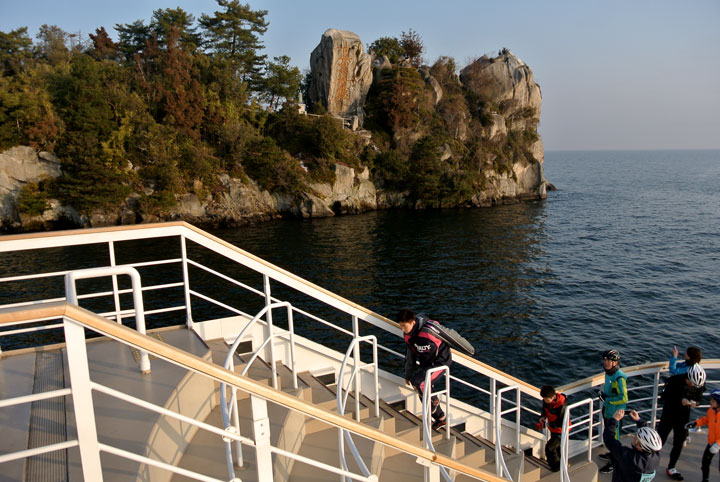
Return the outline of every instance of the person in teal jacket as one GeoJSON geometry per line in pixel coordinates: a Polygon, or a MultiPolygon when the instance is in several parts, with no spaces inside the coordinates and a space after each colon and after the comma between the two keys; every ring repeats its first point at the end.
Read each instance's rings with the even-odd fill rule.
{"type": "MultiPolygon", "coordinates": [[[[611,349],[603,352],[602,356],[605,373],[605,380],[603,388],[599,393],[599,397],[603,403],[603,416],[605,424],[609,424],[616,411],[620,409],[625,410],[628,400],[627,381],[627,377],[622,371],[619,366],[620,355],[617,350],[611,349]]],[[[600,473],[611,473],[614,468],[614,462],[612,454],[609,452],[600,456],[600,457],[608,460],[607,464],[600,469],[600,473]]],[[[616,427],[615,434],[615,440],[619,439],[620,424],[612,422],[616,427]]]]}

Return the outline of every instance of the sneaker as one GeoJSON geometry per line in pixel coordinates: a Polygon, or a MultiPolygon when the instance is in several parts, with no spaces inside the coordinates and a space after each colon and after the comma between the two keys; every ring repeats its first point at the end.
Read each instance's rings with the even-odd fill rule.
{"type": "Polygon", "coordinates": [[[613,472],[614,468],[613,464],[610,462],[607,463],[607,464],[600,469],[599,468],[599,472],[604,474],[608,474],[613,472]]]}
{"type": "Polygon", "coordinates": [[[685,479],[684,478],[676,468],[669,468],[666,470],[666,474],[673,480],[681,481],[685,479]]]}
{"type": "Polygon", "coordinates": [[[445,418],[441,420],[435,420],[432,425],[432,428],[436,430],[438,430],[441,428],[446,426],[447,424],[447,419],[445,418]]]}
{"type": "Polygon", "coordinates": [[[601,454],[600,453],[599,458],[606,460],[609,460],[610,458],[610,452],[606,452],[606,453],[601,454]]]}

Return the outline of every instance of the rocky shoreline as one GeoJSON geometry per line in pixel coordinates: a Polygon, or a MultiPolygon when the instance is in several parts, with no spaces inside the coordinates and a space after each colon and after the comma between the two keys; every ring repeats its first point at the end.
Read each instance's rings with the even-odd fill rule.
{"type": "MultiPolygon", "coordinates": [[[[225,174],[218,176],[224,190],[218,195],[208,195],[202,199],[192,193],[179,196],[175,208],[163,214],[149,214],[140,212],[138,202],[141,194],[133,192],[116,211],[96,211],[88,215],[81,215],[71,206],[64,206],[56,199],[49,200],[47,209],[37,215],[22,213],[18,208],[18,195],[25,184],[60,175],[60,163],[52,153],[38,152],[28,146],[19,146],[0,153],[0,230],[5,233],[135,224],[174,220],[183,220],[204,227],[232,227],[287,217],[298,218],[327,217],[346,214],[354,214],[380,209],[400,208],[423,209],[426,205],[408,200],[407,193],[386,191],[376,186],[370,178],[369,170],[358,173],[351,167],[335,164],[335,182],[331,184],[313,184],[310,191],[302,193],[298,198],[260,190],[254,182],[233,178],[225,174]]],[[[542,165],[538,163],[525,166],[516,165],[514,174],[495,175],[492,187],[476,195],[467,207],[486,207],[545,198],[548,184],[543,178],[542,165]]]]}

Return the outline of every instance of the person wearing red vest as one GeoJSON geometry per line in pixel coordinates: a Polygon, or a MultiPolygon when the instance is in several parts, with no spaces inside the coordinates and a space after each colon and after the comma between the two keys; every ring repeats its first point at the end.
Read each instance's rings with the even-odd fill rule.
{"type": "Polygon", "coordinates": [[[557,393],[553,386],[546,386],[541,387],[540,394],[543,399],[543,414],[536,425],[536,429],[540,432],[545,424],[550,432],[550,439],[546,442],[545,449],[546,458],[551,470],[555,472],[560,471],[560,454],[562,427],[566,406],[566,396],[561,393],[557,393]]]}

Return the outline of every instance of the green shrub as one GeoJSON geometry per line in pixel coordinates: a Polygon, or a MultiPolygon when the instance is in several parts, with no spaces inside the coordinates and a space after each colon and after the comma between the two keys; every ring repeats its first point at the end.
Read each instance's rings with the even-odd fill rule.
{"type": "Polygon", "coordinates": [[[386,188],[402,191],[408,188],[407,184],[407,180],[409,172],[409,165],[408,160],[397,151],[390,150],[377,156],[375,160],[375,169],[372,171],[375,177],[381,179],[384,183],[386,188]]]}
{"type": "Polygon", "coordinates": [[[243,161],[244,172],[262,188],[271,192],[280,192],[297,195],[304,189],[303,174],[298,161],[282,150],[272,138],[262,137],[250,143],[243,161]]]}
{"type": "Polygon", "coordinates": [[[153,215],[160,215],[172,209],[177,203],[175,195],[168,191],[157,191],[150,195],[143,194],[138,201],[139,209],[141,213],[153,215]]]}
{"type": "Polygon", "coordinates": [[[18,195],[17,204],[19,212],[33,216],[41,215],[48,207],[49,196],[45,189],[44,182],[35,182],[29,181],[21,189],[18,195]]]}

